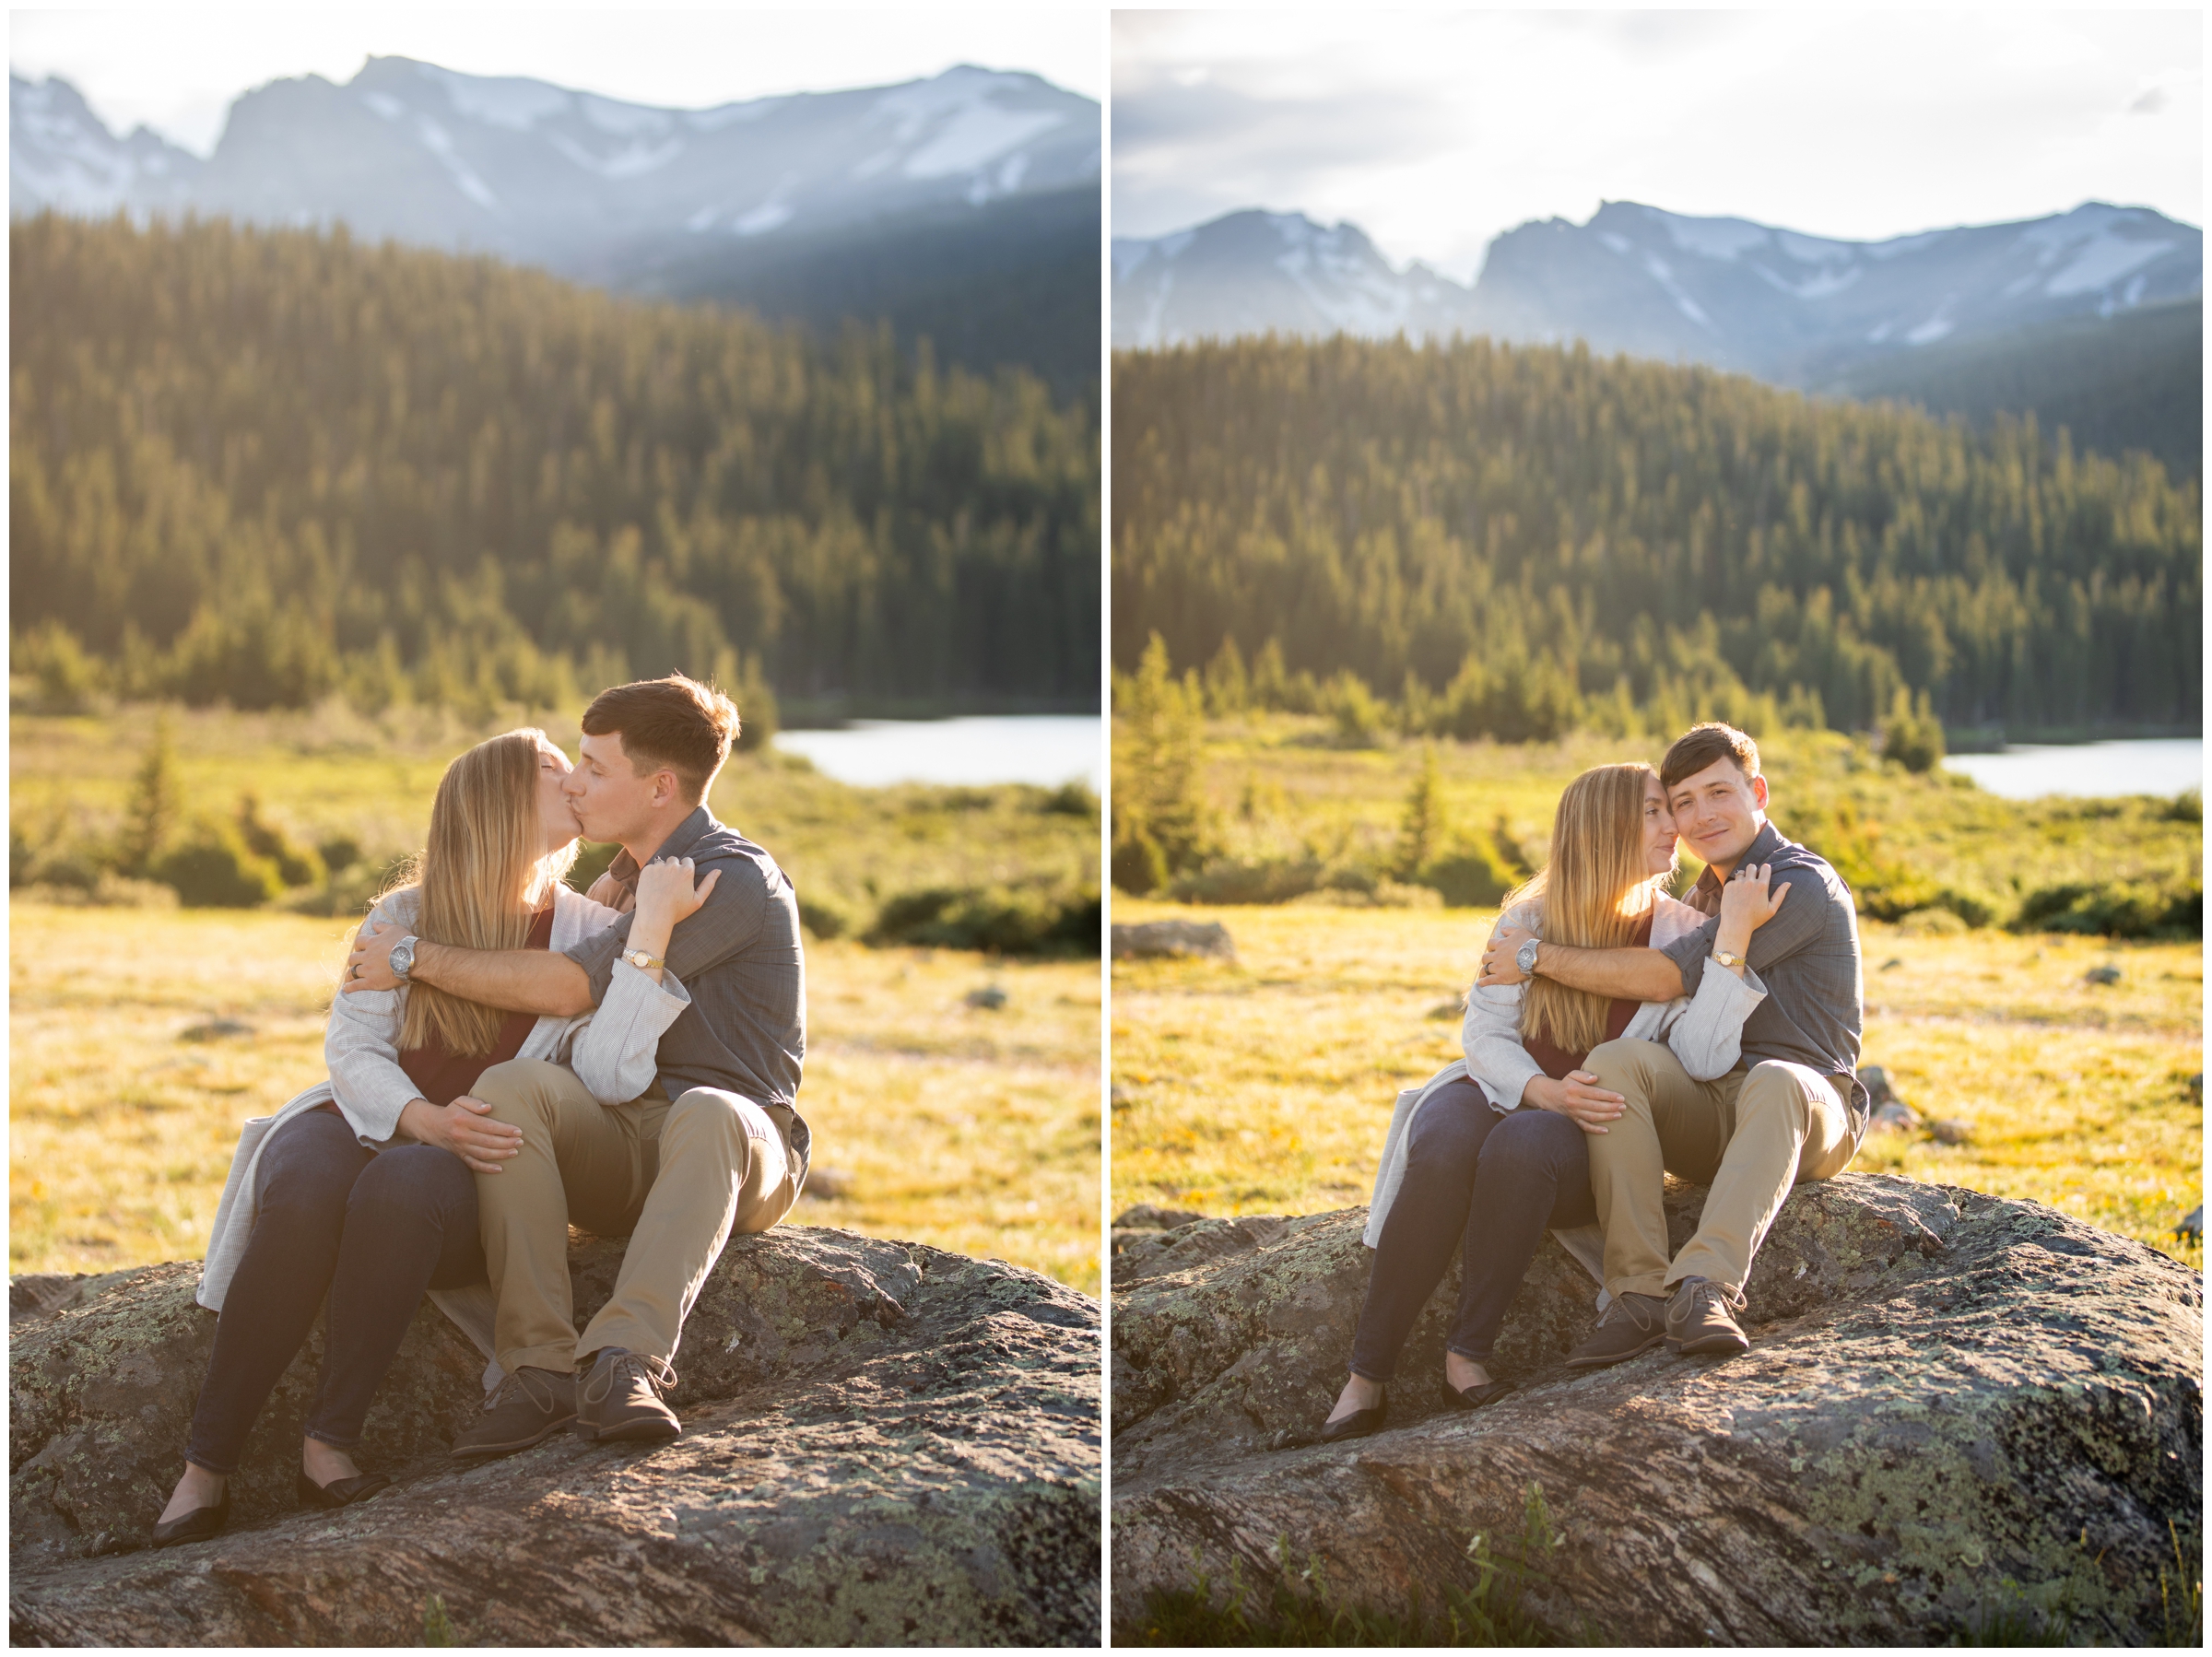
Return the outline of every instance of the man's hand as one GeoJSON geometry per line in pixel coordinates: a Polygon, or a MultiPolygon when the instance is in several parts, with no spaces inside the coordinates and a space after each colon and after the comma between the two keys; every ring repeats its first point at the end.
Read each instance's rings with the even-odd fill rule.
{"type": "Polygon", "coordinates": [[[1598,1078],[1588,1071],[1575,1070],[1560,1082],[1543,1075],[1532,1078],[1524,1090],[1524,1102],[1570,1117],[1587,1134],[1603,1134],[1609,1131],[1604,1124],[1618,1120],[1625,1111],[1624,1097],[1596,1086],[1598,1078]]]}
{"type": "Polygon", "coordinates": [[[1515,957],[1522,943],[1537,935],[1533,931],[1501,924],[1492,936],[1485,950],[1477,983],[1484,987],[1517,985],[1526,981],[1520,971],[1515,957]]]}
{"type": "Polygon", "coordinates": [[[399,1131],[420,1143],[436,1146],[455,1155],[475,1173],[494,1175],[501,1171],[500,1164],[518,1154],[523,1140],[520,1128],[491,1117],[491,1105],[464,1094],[445,1107],[438,1107],[422,1099],[412,1099],[400,1114],[399,1131]]]}
{"type": "Polygon", "coordinates": [[[358,934],[348,959],[345,981],[341,987],[344,992],[385,991],[396,988],[401,981],[391,972],[389,959],[392,949],[406,934],[406,929],[396,923],[376,924],[371,918],[358,934]]]}

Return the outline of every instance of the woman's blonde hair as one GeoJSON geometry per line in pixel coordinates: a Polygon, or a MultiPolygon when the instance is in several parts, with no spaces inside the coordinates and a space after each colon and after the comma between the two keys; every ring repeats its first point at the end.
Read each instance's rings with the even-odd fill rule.
{"type": "MultiPolygon", "coordinates": [[[[478,950],[509,950],[525,946],[534,916],[572,866],[579,848],[574,840],[559,852],[544,853],[537,794],[540,757],[549,742],[540,730],[524,727],[484,740],[452,761],[434,795],[427,845],[387,890],[420,888],[414,934],[426,941],[478,950]]],[[[418,983],[409,986],[399,1046],[412,1050],[436,1042],[456,1056],[492,1052],[506,1013],[418,983]]]]}
{"type": "MultiPolygon", "coordinates": [[[[1674,872],[1652,875],[1643,864],[1642,817],[1647,784],[1658,775],[1648,764],[1628,763],[1594,767],[1571,781],[1557,805],[1548,864],[1508,897],[1506,908],[1532,899],[1541,899],[1541,937],[1547,942],[1592,948],[1618,948],[1632,944],[1641,921],[1674,872]]],[[[1526,981],[1519,1025],[1524,1037],[1545,1040],[1569,1052],[1586,1052],[1604,1040],[1609,999],[1540,977],[1526,981]]]]}

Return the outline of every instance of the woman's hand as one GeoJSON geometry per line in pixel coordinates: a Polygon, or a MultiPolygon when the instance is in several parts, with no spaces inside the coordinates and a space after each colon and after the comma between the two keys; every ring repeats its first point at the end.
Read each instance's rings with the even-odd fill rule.
{"type": "Polygon", "coordinates": [[[1560,1081],[1541,1075],[1529,1080],[1523,1094],[1524,1103],[1570,1117],[1587,1134],[1601,1134],[1609,1131],[1604,1124],[1618,1119],[1626,1110],[1623,1096],[1599,1087],[1594,1074],[1576,1069],[1560,1081]]]}
{"type": "Polygon", "coordinates": [[[720,869],[710,870],[694,886],[694,863],[690,858],[658,859],[640,870],[635,897],[636,918],[632,929],[648,928],[665,937],[679,923],[698,911],[720,879],[720,869]]]}
{"type": "Polygon", "coordinates": [[[490,1104],[464,1094],[443,1108],[418,1097],[404,1108],[399,1120],[399,1132],[419,1143],[435,1146],[454,1154],[474,1172],[491,1175],[501,1171],[500,1164],[517,1155],[522,1145],[522,1132],[517,1126],[492,1118],[490,1104]]]}
{"type": "Polygon", "coordinates": [[[1775,915],[1789,892],[1788,883],[1771,885],[1771,864],[1742,864],[1723,887],[1718,927],[1715,935],[1715,948],[1740,957],[1745,953],[1753,932],[1775,915]]]}

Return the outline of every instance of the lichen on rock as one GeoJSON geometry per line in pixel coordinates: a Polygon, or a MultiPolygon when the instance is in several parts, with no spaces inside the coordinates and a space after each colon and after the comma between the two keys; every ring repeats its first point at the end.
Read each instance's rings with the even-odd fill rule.
{"type": "MultiPolygon", "coordinates": [[[[651,1449],[595,1445],[564,1435],[506,1461],[463,1468],[442,1452],[479,1397],[480,1354],[432,1308],[419,1313],[369,1421],[360,1464],[394,1473],[394,1489],[340,1513],[299,1513],[289,1488],[323,1341],[318,1330],[263,1414],[237,1478],[231,1527],[213,1542],[156,1553],[143,1545],[177,1470],[216,1320],[191,1303],[197,1267],[177,1263],[124,1275],[86,1303],[18,1320],[11,1338],[11,1626],[17,1643],[162,1644],[419,1643],[428,1600],[441,1597],[461,1644],[1092,1643],[1100,1630],[1097,1303],[1041,1275],[997,1263],[822,1228],[781,1228],[731,1241],[687,1324],[672,1403],[686,1425],[681,1440],[651,1449]]],[[[611,1293],[620,1245],[586,1240],[571,1249],[580,1328],[611,1293]]]]}
{"type": "MultiPolygon", "coordinates": [[[[1386,1609],[1470,1581],[1469,1539],[1517,1535],[1526,1487],[1539,1484],[1564,1537],[1526,1601],[1559,1638],[1643,1643],[1929,1643],[1972,1628],[1994,1609],[2024,1609],[2100,1643],[2162,1639],[2159,1569],[2173,1576],[2173,1534],[2201,1534],[2201,1285],[2194,1273],[2152,1251],[2044,1207],[1885,1176],[1849,1174],[1791,1194],[1745,1287],[1752,1352],[1726,1363],[1653,1353],[1609,1370],[1572,1375],[1558,1360],[1594,1326],[1595,1285],[1548,1240],[1508,1314],[1493,1366],[1520,1390],[1474,1416],[1443,1410],[1437,1381],[1455,1272],[1427,1308],[1400,1363],[1385,1432],[1339,1446],[1318,1445],[1314,1432],[1340,1385],[1371,1256],[1359,1242],[1363,1212],[1197,1224],[1129,1242],[1116,1258],[1113,1358],[1115,1605],[1135,1617],[1150,1590],[1271,1576],[1282,1545],[1386,1609]]],[[[1670,1181],[1666,1206],[1674,1243],[1688,1240],[1705,1193],[1670,1181]]]]}

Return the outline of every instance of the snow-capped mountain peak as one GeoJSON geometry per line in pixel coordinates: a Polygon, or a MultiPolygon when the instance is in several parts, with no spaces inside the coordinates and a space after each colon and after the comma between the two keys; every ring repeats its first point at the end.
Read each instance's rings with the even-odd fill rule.
{"type": "Polygon", "coordinates": [[[1115,241],[1113,335],[1117,346],[1161,346],[1201,337],[1265,332],[1427,336],[1461,332],[1529,341],[1587,340],[1594,349],[1716,364],[1794,383],[1819,383],[1863,358],[2079,314],[2101,315],[2202,293],[2202,231],[2148,210],[2093,203],[2040,220],[1925,231],[1871,243],[1812,235],[1735,217],[1679,216],[1641,203],[1611,202],[1583,226],[1558,218],[1526,224],[1493,241],[1477,284],[1469,289],[1418,264],[1396,271],[1353,225],[1324,229],[1300,216],[1240,212],[1164,239],[1115,241]]]}

